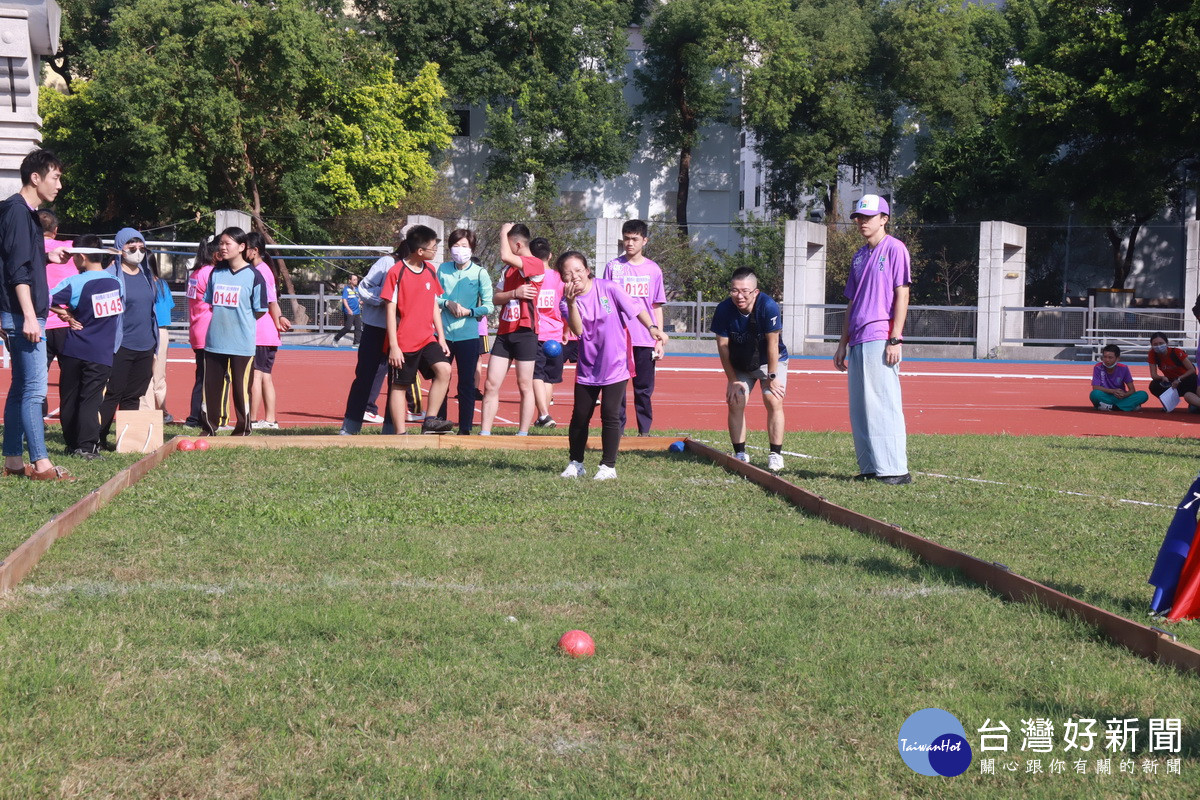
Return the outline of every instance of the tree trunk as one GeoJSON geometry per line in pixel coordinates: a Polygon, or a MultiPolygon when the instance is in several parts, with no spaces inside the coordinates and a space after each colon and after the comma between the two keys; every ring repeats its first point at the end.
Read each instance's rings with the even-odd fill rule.
{"type": "MultiPolygon", "coordinates": [[[[279,276],[283,280],[285,294],[292,295],[290,302],[291,308],[291,321],[296,325],[306,325],[309,321],[309,316],[307,311],[295,297],[296,291],[285,259],[281,257],[274,257],[273,260],[278,268],[279,276]]],[[[253,226],[261,233],[269,244],[278,244],[277,240],[273,237],[263,222],[260,215],[256,212],[252,217],[253,226]]],[[[257,192],[255,198],[257,202],[257,192]]]]}
{"type": "Polygon", "coordinates": [[[1122,247],[1124,239],[1115,226],[1110,225],[1106,230],[1112,251],[1113,263],[1113,279],[1111,289],[1126,289],[1126,282],[1131,272],[1136,242],[1141,228],[1151,217],[1138,217],[1133,223],[1129,231],[1127,243],[1122,247]]]}
{"type": "Polygon", "coordinates": [[[676,218],[680,237],[685,239],[689,237],[687,210],[690,184],[690,170],[692,150],[690,145],[683,145],[680,150],[678,175],[676,218]]]}

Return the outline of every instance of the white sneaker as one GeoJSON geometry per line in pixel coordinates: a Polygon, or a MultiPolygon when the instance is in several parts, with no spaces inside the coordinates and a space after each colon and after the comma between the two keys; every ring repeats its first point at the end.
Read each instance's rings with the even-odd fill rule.
{"type": "Polygon", "coordinates": [[[235,426],[227,424],[219,427],[217,432],[226,432],[234,430],[235,426]]]}
{"type": "Polygon", "coordinates": [[[265,429],[276,430],[280,429],[278,423],[273,421],[260,420],[252,423],[251,428],[254,430],[267,430],[265,429]]]}
{"type": "Polygon", "coordinates": [[[369,412],[365,412],[363,418],[363,423],[374,424],[380,424],[384,422],[384,417],[381,415],[369,412]]]}
{"type": "Polygon", "coordinates": [[[751,463],[749,455],[745,451],[740,453],[734,453],[734,458],[739,461],[745,463],[751,463]]]}
{"type": "Polygon", "coordinates": [[[782,454],[771,452],[768,456],[767,466],[770,471],[777,472],[783,469],[784,465],[784,460],[782,454]]]}
{"type": "MultiPolygon", "coordinates": [[[[586,476],[586,468],[582,462],[570,461],[566,469],[560,475],[560,477],[567,478],[578,478],[586,476]]],[[[602,465],[601,470],[605,469],[602,465]]]]}
{"type": "Polygon", "coordinates": [[[406,412],[406,420],[409,422],[422,422],[425,418],[425,413],[418,413],[406,412]]]}
{"type": "Polygon", "coordinates": [[[617,478],[617,473],[614,467],[601,464],[598,468],[593,480],[599,481],[613,479],[617,478]]]}

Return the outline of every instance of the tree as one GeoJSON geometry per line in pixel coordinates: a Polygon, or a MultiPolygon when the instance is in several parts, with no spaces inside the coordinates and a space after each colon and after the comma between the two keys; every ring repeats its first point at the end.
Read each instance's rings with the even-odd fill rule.
{"type": "Polygon", "coordinates": [[[644,64],[635,72],[634,82],[644,98],[637,108],[638,116],[648,122],[650,146],[660,154],[677,159],[677,188],[676,219],[679,235],[688,237],[688,207],[692,151],[700,143],[702,127],[731,114],[732,83],[717,71],[721,68],[715,50],[719,36],[708,14],[710,3],[705,0],[675,0],[657,7],[643,32],[646,49],[644,64]]]}
{"type": "Polygon", "coordinates": [[[1119,5],[1075,0],[1016,0],[1008,11],[1019,29],[1021,65],[1016,67],[1011,111],[1019,152],[1042,163],[1036,179],[1072,199],[1084,216],[1107,227],[1113,260],[1113,288],[1123,288],[1131,271],[1134,249],[1140,229],[1181,193],[1182,165],[1196,162],[1200,117],[1200,94],[1194,78],[1200,66],[1200,6],[1187,0],[1119,5]]]}
{"type": "Polygon", "coordinates": [[[570,174],[593,178],[625,172],[635,143],[635,131],[622,95],[627,42],[624,32],[633,8],[627,0],[355,0],[363,24],[378,30],[396,48],[396,69],[402,79],[415,74],[426,58],[443,65],[443,78],[454,102],[485,105],[487,121],[484,143],[491,148],[486,184],[488,192],[508,194],[531,185],[543,205],[557,193],[556,179],[570,174]]]}
{"type": "Polygon", "coordinates": [[[102,226],[155,223],[224,207],[248,210],[265,233],[263,213],[292,218],[290,232],[316,231],[312,219],[358,208],[394,206],[407,191],[432,180],[431,152],[449,145],[451,129],[443,106],[446,96],[434,65],[425,65],[406,86],[395,82],[388,53],[337,15],[301,0],[231,3],[220,0],[129,0],[116,7],[109,27],[111,46],[95,53],[92,80],[76,83],[76,92],[66,98],[43,92],[44,141],[69,159],[68,185],[61,202],[64,217],[102,226]]]}

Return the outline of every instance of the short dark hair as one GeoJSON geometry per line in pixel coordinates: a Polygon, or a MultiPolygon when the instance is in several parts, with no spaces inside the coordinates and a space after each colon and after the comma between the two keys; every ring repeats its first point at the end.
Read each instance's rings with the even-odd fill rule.
{"type": "Polygon", "coordinates": [[[1165,343],[1169,344],[1170,341],[1166,334],[1160,331],[1155,332],[1149,337],[1149,341],[1152,342],[1156,339],[1162,339],[1165,343]]]}
{"type": "Polygon", "coordinates": [[[551,254],[551,246],[548,240],[543,237],[539,237],[530,241],[529,246],[530,253],[535,257],[544,261],[548,259],[551,254]]]}
{"type": "Polygon", "coordinates": [[[46,149],[37,149],[26,155],[20,164],[20,173],[22,185],[30,185],[33,174],[44,176],[52,169],[62,170],[63,165],[60,159],[52,152],[46,149]]]}
{"type": "Polygon", "coordinates": [[[622,236],[632,234],[638,235],[644,238],[648,238],[648,226],[645,221],[638,219],[632,219],[626,221],[622,226],[622,236]]]}
{"type": "Polygon", "coordinates": [[[565,279],[564,268],[567,261],[573,259],[577,259],[583,264],[584,268],[588,271],[589,277],[595,277],[587,262],[587,258],[579,251],[571,250],[561,254],[556,260],[553,268],[565,279]]]}
{"type": "Polygon", "coordinates": [[[729,283],[749,277],[754,277],[757,283],[758,277],[754,269],[748,266],[744,266],[736,269],[732,274],[729,283]]]}
{"type": "Polygon", "coordinates": [[[465,239],[473,251],[476,247],[476,236],[472,230],[465,228],[457,228],[450,233],[446,238],[446,242],[449,246],[453,246],[455,242],[465,239]]]}
{"type": "Polygon", "coordinates": [[[507,234],[510,239],[516,239],[520,241],[528,243],[532,238],[528,227],[521,223],[515,223],[507,234]]]}
{"type": "MultiPolygon", "coordinates": [[[[85,248],[102,249],[104,246],[100,237],[94,234],[83,234],[75,239],[73,243],[74,247],[85,248]]],[[[85,253],[80,255],[86,261],[94,263],[103,261],[102,257],[98,254],[85,253]]]]}
{"type": "Polygon", "coordinates": [[[1121,352],[1119,346],[1110,343],[1104,346],[1101,351],[1102,353],[1106,353],[1110,352],[1120,358],[1121,352]]]}
{"type": "Polygon", "coordinates": [[[47,209],[37,210],[37,217],[44,233],[55,233],[59,225],[59,221],[56,215],[51,211],[47,209]]]}
{"type": "Polygon", "coordinates": [[[418,249],[425,247],[430,243],[438,240],[437,233],[430,227],[423,225],[414,225],[407,233],[405,237],[405,241],[410,250],[410,254],[416,253],[418,249]]]}

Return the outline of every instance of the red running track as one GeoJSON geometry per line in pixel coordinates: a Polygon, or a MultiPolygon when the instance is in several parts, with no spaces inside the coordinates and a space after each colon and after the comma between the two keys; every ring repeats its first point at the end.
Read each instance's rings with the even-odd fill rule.
{"type": "MultiPolygon", "coordinates": [[[[1138,413],[1095,412],[1087,401],[1092,367],[1091,363],[909,360],[901,368],[908,431],[912,433],[1005,433],[1021,435],[1056,435],[1195,436],[1200,434],[1200,414],[1164,413],[1153,398],[1138,413]]],[[[348,348],[286,348],[279,353],[274,372],[279,401],[280,425],[339,425],[355,361],[355,350],[348,348]]],[[[724,379],[716,356],[668,355],[658,367],[655,401],[655,430],[667,434],[725,427],[724,379]]],[[[788,395],[786,402],[788,431],[849,431],[845,376],[835,370],[830,359],[795,357],[790,361],[788,395]]],[[[169,351],[168,410],[180,421],[186,416],[194,368],[189,348],[173,346],[169,351]]],[[[516,420],[517,410],[515,375],[506,379],[499,412],[501,420],[516,420]]],[[[553,411],[561,425],[569,415],[571,374],[568,370],[553,411]]],[[[756,397],[749,406],[748,421],[753,430],[765,428],[765,412],[756,397]]],[[[57,366],[50,368],[50,408],[57,408],[57,366]]],[[[1145,365],[1130,364],[1140,388],[1148,384],[1145,365]]],[[[0,402],[7,395],[9,379],[0,375],[0,402]]],[[[451,418],[457,412],[451,400],[451,418]]]]}

